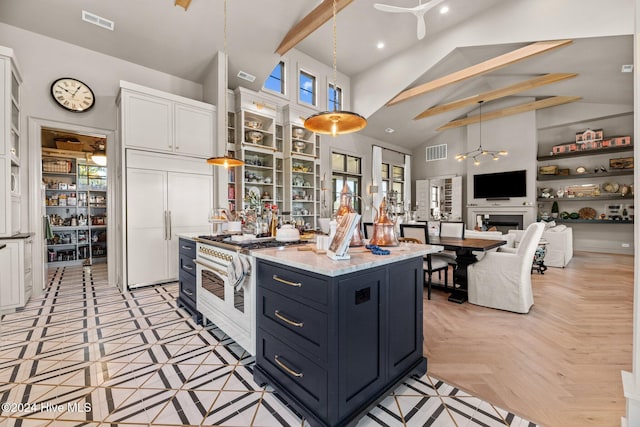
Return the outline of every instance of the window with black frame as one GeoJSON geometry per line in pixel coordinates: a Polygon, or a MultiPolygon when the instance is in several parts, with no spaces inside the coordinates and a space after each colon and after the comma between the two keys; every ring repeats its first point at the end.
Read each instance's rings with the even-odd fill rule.
{"type": "Polygon", "coordinates": [[[361,201],[359,197],[361,194],[361,183],[362,179],[361,164],[361,158],[346,154],[332,152],[332,198],[333,202],[332,209],[332,213],[335,213],[340,204],[340,195],[344,186],[345,181],[353,196],[353,206],[356,212],[361,213],[361,201]]]}

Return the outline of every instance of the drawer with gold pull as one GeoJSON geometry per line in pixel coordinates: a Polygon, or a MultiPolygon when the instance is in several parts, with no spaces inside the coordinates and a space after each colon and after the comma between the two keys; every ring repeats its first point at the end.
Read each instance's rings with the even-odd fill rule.
{"type": "Polygon", "coordinates": [[[261,289],[258,294],[257,313],[257,321],[259,325],[305,352],[313,358],[319,358],[323,361],[327,361],[327,345],[328,323],[326,314],[300,302],[282,296],[267,289],[261,289]]]}
{"type": "Polygon", "coordinates": [[[264,370],[278,382],[285,386],[287,390],[295,395],[297,399],[312,407],[316,408],[317,413],[326,418],[328,398],[327,394],[328,380],[327,371],[314,362],[261,328],[258,332],[257,352],[256,356],[264,370]]]}
{"type": "Polygon", "coordinates": [[[326,305],[328,292],[326,280],[319,276],[293,269],[282,268],[282,266],[275,266],[261,260],[258,264],[258,286],[262,287],[294,299],[301,301],[310,301],[326,305]]]}

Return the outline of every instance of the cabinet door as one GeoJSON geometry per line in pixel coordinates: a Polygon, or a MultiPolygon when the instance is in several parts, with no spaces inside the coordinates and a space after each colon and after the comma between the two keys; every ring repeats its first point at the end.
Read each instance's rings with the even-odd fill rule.
{"type": "Polygon", "coordinates": [[[390,265],[389,272],[390,283],[387,296],[389,317],[387,321],[388,333],[388,380],[394,379],[405,371],[422,356],[423,332],[423,310],[422,305],[424,276],[422,266],[422,260],[418,258],[390,265]]]}
{"type": "Polygon", "coordinates": [[[127,147],[134,147],[163,152],[173,152],[173,106],[170,101],[143,94],[123,92],[123,110],[122,124],[123,140],[127,147]]]}
{"type": "Polygon", "coordinates": [[[24,306],[24,291],[22,277],[23,273],[22,253],[23,247],[20,241],[4,241],[6,247],[0,250],[0,309],[9,309],[24,306]]]}
{"type": "Polygon", "coordinates": [[[170,214],[170,230],[171,238],[169,242],[168,263],[170,277],[178,277],[178,267],[179,233],[199,232],[205,234],[211,229],[208,219],[212,208],[213,192],[213,180],[211,175],[205,175],[168,172],[167,177],[168,199],[167,209],[170,214]]]}
{"type": "Polygon", "coordinates": [[[339,281],[339,323],[338,329],[339,337],[339,387],[338,396],[339,416],[341,417],[351,412],[367,401],[384,383],[386,376],[383,331],[385,330],[384,307],[381,303],[381,296],[385,291],[386,280],[385,269],[375,269],[339,281]]]}
{"type": "Polygon", "coordinates": [[[214,116],[212,110],[207,110],[180,104],[175,104],[174,114],[175,116],[175,152],[179,154],[206,157],[212,157],[214,154],[214,116]]]}
{"type": "MultiPolygon", "coordinates": [[[[167,201],[167,173],[163,171],[146,170],[127,168],[127,269],[128,277],[127,284],[131,286],[154,283],[169,280],[169,268],[166,219],[167,201]]],[[[175,264],[177,260],[170,260],[175,264]]]]}
{"type": "Polygon", "coordinates": [[[8,236],[12,234],[11,231],[12,226],[11,219],[10,194],[10,189],[8,164],[9,162],[7,158],[0,157],[0,212],[5,213],[0,216],[0,236],[8,236]]]}

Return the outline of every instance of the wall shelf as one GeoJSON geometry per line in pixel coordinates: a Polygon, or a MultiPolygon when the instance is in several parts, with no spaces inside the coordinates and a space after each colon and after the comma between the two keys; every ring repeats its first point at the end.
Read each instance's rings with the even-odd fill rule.
{"type": "Polygon", "coordinates": [[[599,178],[617,176],[634,175],[634,169],[624,169],[622,170],[614,170],[606,172],[592,173],[579,174],[569,175],[538,175],[537,178],[538,181],[546,181],[565,180],[569,179],[572,180],[577,179],[592,178],[599,178]]]}
{"type": "Polygon", "coordinates": [[[565,153],[553,155],[538,156],[537,159],[539,161],[544,161],[568,158],[585,156],[604,155],[613,153],[632,152],[634,149],[632,145],[618,147],[606,148],[594,150],[588,150],[565,153]]]}

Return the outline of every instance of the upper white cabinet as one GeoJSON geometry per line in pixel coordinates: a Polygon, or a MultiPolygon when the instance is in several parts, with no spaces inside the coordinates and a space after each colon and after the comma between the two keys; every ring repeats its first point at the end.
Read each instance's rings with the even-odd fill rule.
{"type": "Polygon", "coordinates": [[[0,216],[0,237],[7,237],[20,232],[20,216],[21,208],[20,185],[19,179],[20,175],[20,151],[21,123],[20,100],[21,79],[12,49],[0,46],[0,211],[5,214],[0,216]]]}
{"type": "Polygon", "coordinates": [[[215,106],[205,103],[152,89],[126,82],[121,81],[120,103],[122,136],[126,148],[136,148],[150,151],[206,158],[214,156],[215,114],[215,106]]]}

